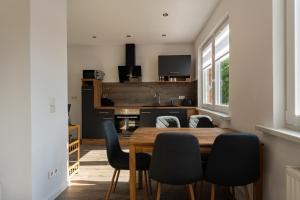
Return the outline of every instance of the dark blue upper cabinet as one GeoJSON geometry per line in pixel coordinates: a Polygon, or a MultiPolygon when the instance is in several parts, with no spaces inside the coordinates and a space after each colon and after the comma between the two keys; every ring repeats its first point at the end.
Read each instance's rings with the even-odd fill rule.
{"type": "Polygon", "coordinates": [[[191,55],[162,55],[158,57],[159,71],[159,76],[191,76],[191,55]]]}

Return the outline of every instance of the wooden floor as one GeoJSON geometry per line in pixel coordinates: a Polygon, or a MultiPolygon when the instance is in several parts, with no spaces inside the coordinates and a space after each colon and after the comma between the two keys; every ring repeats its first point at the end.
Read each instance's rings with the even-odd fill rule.
{"type": "MultiPolygon", "coordinates": [[[[93,145],[81,145],[81,155],[80,172],[72,177],[70,186],[56,199],[59,200],[103,200],[111,179],[113,173],[113,169],[108,163],[106,155],[106,151],[104,147],[93,145]]],[[[129,200],[129,171],[121,171],[117,187],[116,192],[111,194],[111,200],[129,200]]],[[[171,200],[178,200],[189,199],[186,192],[186,188],[183,186],[171,186],[163,185],[161,199],[164,200],[170,199],[171,200]]],[[[202,200],[209,199],[209,184],[205,184],[202,188],[199,187],[197,194],[198,198],[202,200]]],[[[217,200],[225,200],[223,191],[220,188],[217,192],[217,200]]],[[[138,199],[142,199],[142,190],[138,190],[138,199]]],[[[153,181],[153,188],[155,188],[155,184],[153,181]]],[[[148,198],[153,200],[153,197],[148,198]]]]}

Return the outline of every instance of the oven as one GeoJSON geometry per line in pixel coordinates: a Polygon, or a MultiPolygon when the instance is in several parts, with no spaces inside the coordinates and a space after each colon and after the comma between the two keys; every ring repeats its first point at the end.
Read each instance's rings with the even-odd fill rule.
{"type": "Polygon", "coordinates": [[[132,132],[138,128],[139,126],[140,114],[139,109],[131,108],[119,108],[115,109],[115,123],[118,133],[123,136],[130,136],[132,132]]]}

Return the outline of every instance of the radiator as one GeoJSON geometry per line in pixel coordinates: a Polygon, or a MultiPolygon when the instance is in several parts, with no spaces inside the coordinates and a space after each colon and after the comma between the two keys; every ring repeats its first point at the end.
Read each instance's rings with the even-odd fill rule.
{"type": "Polygon", "coordinates": [[[293,167],[289,166],[286,168],[287,182],[287,191],[286,196],[287,194],[287,200],[300,200],[300,167],[293,167]]]}

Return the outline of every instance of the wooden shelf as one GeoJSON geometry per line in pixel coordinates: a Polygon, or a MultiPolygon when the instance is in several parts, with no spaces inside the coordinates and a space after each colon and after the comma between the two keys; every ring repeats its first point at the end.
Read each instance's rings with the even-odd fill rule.
{"type": "Polygon", "coordinates": [[[93,87],[94,104],[94,108],[101,106],[102,89],[102,82],[101,80],[93,79],[81,79],[82,81],[82,86],[87,85],[92,85],[93,87]]]}
{"type": "Polygon", "coordinates": [[[191,81],[157,81],[160,83],[189,83],[193,81],[191,81]]]}
{"type": "Polygon", "coordinates": [[[186,83],[187,82],[192,82],[191,77],[192,76],[160,76],[159,78],[159,82],[166,82],[170,83],[171,81],[171,83],[176,82],[186,83]]]}
{"type": "Polygon", "coordinates": [[[80,162],[78,161],[69,161],[69,171],[68,169],[69,173],[69,178],[71,178],[75,174],[79,172],[80,162]]]}
{"type": "Polygon", "coordinates": [[[70,179],[74,174],[79,172],[80,162],[80,126],[78,125],[70,125],[68,128],[68,139],[69,137],[68,148],[69,160],[68,165],[69,163],[68,169],[68,174],[70,179]],[[72,153],[77,153],[76,159],[75,161],[71,161],[70,158],[71,154],[74,154],[72,153]],[[77,137],[76,135],[76,139],[71,139],[72,133],[74,131],[76,131],[77,137]]]}

